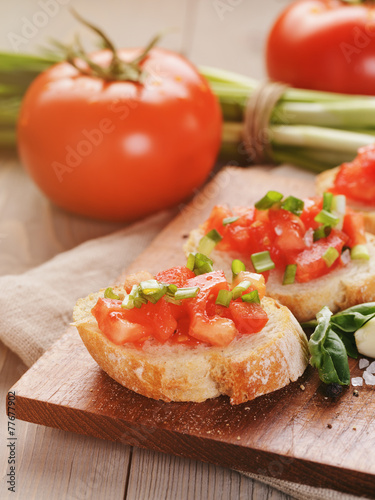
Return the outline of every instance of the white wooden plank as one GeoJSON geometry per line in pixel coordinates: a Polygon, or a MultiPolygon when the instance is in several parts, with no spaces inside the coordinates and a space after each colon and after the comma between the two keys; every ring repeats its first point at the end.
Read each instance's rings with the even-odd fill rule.
{"type": "Polygon", "coordinates": [[[189,500],[193,499],[216,500],[220,499],[243,500],[264,500],[268,499],[277,500],[287,500],[291,498],[261,483],[252,480],[234,471],[201,462],[136,448],[134,447],[127,492],[126,500],[189,500]]]}

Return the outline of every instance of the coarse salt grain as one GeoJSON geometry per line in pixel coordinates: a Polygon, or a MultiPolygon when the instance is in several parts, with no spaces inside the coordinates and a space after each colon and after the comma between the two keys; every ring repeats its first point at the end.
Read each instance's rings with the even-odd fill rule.
{"type": "Polygon", "coordinates": [[[359,361],[359,369],[360,369],[364,370],[363,369],[369,366],[369,360],[365,358],[361,358],[359,361]]]}
{"type": "Polygon", "coordinates": [[[372,374],[366,371],[365,371],[363,375],[363,377],[367,385],[375,385],[375,375],[372,374]]]}
{"type": "Polygon", "coordinates": [[[366,368],[366,372],[370,373],[371,374],[375,374],[375,361],[374,361],[366,368]]]}
{"type": "Polygon", "coordinates": [[[363,385],[363,381],[362,377],[355,377],[351,379],[352,386],[356,387],[357,386],[361,386],[363,385]]]}

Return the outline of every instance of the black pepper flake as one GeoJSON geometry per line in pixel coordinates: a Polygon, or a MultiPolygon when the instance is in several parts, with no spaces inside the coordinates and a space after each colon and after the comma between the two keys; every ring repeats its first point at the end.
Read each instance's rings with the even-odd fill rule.
{"type": "Polygon", "coordinates": [[[331,424],[327,424],[327,427],[328,429],[332,429],[332,425],[331,424]]]}
{"type": "Polygon", "coordinates": [[[353,396],[358,397],[359,395],[359,391],[358,390],[354,390],[353,392],[353,396]]]}
{"type": "Polygon", "coordinates": [[[334,383],[330,383],[332,384],[327,385],[326,390],[326,395],[329,397],[333,398],[338,396],[342,393],[343,389],[343,388],[340,384],[334,383]]]}

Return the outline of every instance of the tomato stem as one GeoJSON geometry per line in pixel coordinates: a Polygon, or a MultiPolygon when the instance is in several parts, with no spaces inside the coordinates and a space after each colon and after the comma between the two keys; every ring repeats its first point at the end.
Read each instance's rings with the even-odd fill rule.
{"type": "Polygon", "coordinates": [[[112,52],[112,58],[108,67],[104,67],[97,64],[91,59],[85,51],[78,36],[76,36],[72,45],[64,45],[59,42],[54,41],[55,46],[60,49],[63,53],[67,62],[77,69],[82,74],[97,77],[109,81],[130,81],[142,83],[146,75],[141,65],[144,60],[153,47],[158,43],[162,35],[160,34],[156,35],[141,52],[138,56],[128,62],[122,60],[115,46],[108,36],[99,28],[86,20],[71,7],[71,14],[82,24],[97,34],[100,38],[104,47],[112,52]],[[80,61],[85,63],[83,65],[78,62],[80,61]]]}

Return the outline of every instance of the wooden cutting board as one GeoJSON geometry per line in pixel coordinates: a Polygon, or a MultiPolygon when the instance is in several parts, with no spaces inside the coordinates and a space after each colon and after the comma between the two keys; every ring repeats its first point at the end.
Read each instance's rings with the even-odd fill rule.
{"type": "MultiPolygon", "coordinates": [[[[15,391],[17,418],[39,424],[205,461],[235,469],[373,498],[375,493],[375,387],[365,386],[358,388],[359,396],[354,396],[352,387],[346,388],[339,398],[328,398],[316,373],[310,366],[301,379],[285,388],[232,408],[227,397],[222,397],[202,403],[166,403],[149,399],[127,390],[108,377],[96,364],[86,350],[74,328],[70,330],[39,359],[11,390],[15,391]]],[[[181,248],[189,232],[207,217],[213,205],[226,202],[233,205],[250,204],[260,198],[267,190],[272,189],[302,197],[313,194],[313,185],[307,181],[275,176],[258,169],[246,170],[230,168],[224,170],[186,207],[182,207],[180,215],[167,227],[124,274],[146,268],[152,272],[186,262],[181,248]]],[[[357,362],[350,360],[352,377],[362,374],[357,362]]]]}

